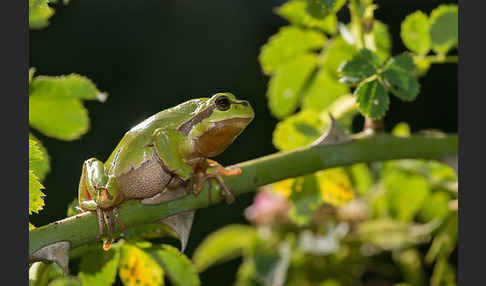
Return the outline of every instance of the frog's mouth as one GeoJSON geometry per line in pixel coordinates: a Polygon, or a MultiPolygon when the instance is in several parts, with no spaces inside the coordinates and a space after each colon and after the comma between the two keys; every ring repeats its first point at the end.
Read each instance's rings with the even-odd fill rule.
{"type": "Polygon", "coordinates": [[[239,117],[235,118],[227,119],[216,122],[213,122],[211,127],[198,138],[196,145],[196,147],[199,153],[207,157],[213,157],[218,155],[224,151],[235,139],[244,129],[252,120],[254,118],[248,117],[239,117]]]}

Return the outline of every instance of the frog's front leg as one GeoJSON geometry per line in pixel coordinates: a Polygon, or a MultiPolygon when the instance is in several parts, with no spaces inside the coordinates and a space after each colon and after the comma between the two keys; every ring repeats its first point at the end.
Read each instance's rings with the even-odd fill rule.
{"type": "Polygon", "coordinates": [[[105,250],[109,249],[111,242],[111,238],[113,230],[114,220],[116,218],[122,232],[124,228],[124,225],[119,216],[117,210],[117,205],[122,200],[121,195],[118,189],[116,178],[111,176],[107,176],[105,171],[104,164],[96,158],[90,158],[84,162],[78,192],[79,207],[84,211],[96,211],[98,219],[98,231],[97,240],[101,240],[106,225],[107,237],[104,246],[105,250]]]}

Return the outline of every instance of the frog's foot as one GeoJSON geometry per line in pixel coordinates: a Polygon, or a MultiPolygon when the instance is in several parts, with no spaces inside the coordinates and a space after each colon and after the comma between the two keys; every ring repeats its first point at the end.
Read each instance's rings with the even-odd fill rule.
{"type": "Polygon", "coordinates": [[[234,196],[232,192],[226,184],[223,179],[221,174],[204,173],[202,174],[197,174],[196,184],[193,189],[193,194],[198,195],[201,191],[206,181],[209,183],[209,199],[211,202],[211,181],[209,180],[214,180],[218,183],[221,188],[220,196],[221,196],[226,199],[227,204],[231,204],[234,200],[234,196]]]}
{"type": "Polygon", "coordinates": [[[112,236],[114,229],[115,223],[115,219],[118,224],[120,233],[125,230],[125,226],[119,215],[118,210],[115,206],[114,208],[108,209],[97,208],[98,224],[98,234],[96,238],[99,241],[101,241],[103,237],[105,226],[106,228],[106,240],[104,241],[103,248],[106,251],[110,249],[112,242],[112,236]]]}
{"type": "Polygon", "coordinates": [[[210,167],[216,167],[219,174],[220,174],[223,176],[234,176],[241,175],[242,171],[239,167],[235,166],[223,167],[222,165],[215,161],[210,159],[206,159],[206,160],[210,167]]]}

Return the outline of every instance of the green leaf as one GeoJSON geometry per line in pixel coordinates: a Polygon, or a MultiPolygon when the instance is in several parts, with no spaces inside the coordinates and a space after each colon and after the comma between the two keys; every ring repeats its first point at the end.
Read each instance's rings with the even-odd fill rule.
{"type": "Polygon", "coordinates": [[[103,103],[107,98],[107,93],[100,92],[91,80],[78,74],[68,74],[70,75],[54,76],[36,76],[33,80],[30,92],[30,96],[44,95],[49,94],[54,94],[58,96],[87,100],[97,100],[103,103]]]}
{"type": "Polygon", "coordinates": [[[89,126],[88,112],[84,107],[80,99],[105,101],[107,95],[100,92],[89,79],[75,74],[66,76],[55,77],[39,76],[34,78],[30,87],[29,106],[29,124],[40,131],[49,136],[64,140],[73,140],[78,138],[88,130],[89,126]]]}
{"type": "Polygon", "coordinates": [[[47,26],[49,23],[48,19],[54,14],[54,10],[48,6],[48,0],[29,0],[29,27],[32,29],[41,29],[47,26]]]}
{"type": "Polygon", "coordinates": [[[79,265],[79,276],[81,280],[83,285],[112,285],[115,281],[115,279],[119,262],[119,249],[112,248],[108,251],[103,251],[100,249],[97,251],[92,251],[88,252],[82,256],[81,261],[79,265]]]}
{"type": "Polygon", "coordinates": [[[453,47],[457,47],[458,39],[458,7],[454,3],[449,5],[441,5],[432,11],[430,17],[430,36],[431,40],[432,48],[436,53],[444,55],[453,47]]]}
{"type": "Polygon", "coordinates": [[[408,137],[410,134],[410,129],[409,125],[405,122],[400,122],[394,126],[392,132],[391,132],[394,136],[401,137],[408,137]]]}
{"type": "Polygon", "coordinates": [[[255,228],[247,225],[229,225],[214,232],[207,237],[205,239],[198,247],[195,251],[193,257],[193,261],[200,273],[210,266],[217,263],[238,257],[246,250],[248,249],[257,237],[257,233],[255,228]]]}
{"type": "Polygon", "coordinates": [[[422,262],[421,256],[418,250],[414,248],[410,248],[402,251],[398,251],[393,253],[392,257],[395,263],[399,266],[402,273],[406,281],[413,285],[426,285],[423,263],[422,262]]]}
{"type": "Polygon", "coordinates": [[[289,213],[289,217],[295,224],[300,225],[306,225],[311,221],[313,213],[322,202],[322,198],[317,178],[314,174],[296,178],[292,185],[292,191],[289,197],[289,199],[291,206],[289,213]]]}
{"type": "Polygon", "coordinates": [[[409,14],[401,24],[401,37],[404,44],[408,49],[418,54],[423,55],[427,54],[429,52],[431,44],[429,28],[429,20],[426,14],[420,11],[416,11],[415,13],[409,14]]]}
{"type": "Polygon", "coordinates": [[[41,210],[43,209],[44,204],[43,197],[46,195],[40,190],[45,188],[42,185],[39,181],[37,177],[32,170],[29,170],[29,215],[33,213],[37,213],[41,210]]]}
{"type": "Polygon", "coordinates": [[[235,286],[258,286],[260,285],[257,280],[256,282],[255,275],[255,268],[254,263],[252,257],[247,257],[249,258],[244,258],[242,263],[240,265],[237,272],[235,286]]]}
{"type": "Polygon", "coordinates": [[[415,99],[418,95],[420,91],[420,85],[416,78],[411,73],[415,68],[413,58],[406,54],[401,54],[391,59],[387,62],[381,75],[385,81],[388,85],[391,93],[401,99],[405,101],[411,101],[415,99]]]}
{"type": "MultiPolygon", "coordinates": [[[[318,19],[314,17],[309,13],[307,8],[309,4],[305,1],[297,0],[292,0],[285,3],[276,10],[276,13],[287,20],[292,24],[308,28],[315,28],[333,35],[337,29],[337,18],[335,14],[331,13],[322,19],[318,19]]],[[[338,0],[335,6],[334,10],[339,9],[344,4],[345,0],[338,0]]]]}
{"type": "Polygon", "coordinates": [[[449,213],[449,206],[450,196],[446,193],[442,191],[437,191],[430,195],[426,198],[420,211],[419,216],[421,220],[426,222],[437,218],[442,219],[446,217],[449,213]]]}
{"type": "Polygon", "coordinates": [[[33,140],[36,144],[35,144],[37,147],[35,152],[41,152],[37,155],[41,157],[37,158],[39,159],[29,160],[29,169],[33,170],[35,175],[39,178],[40,181],[43,181],[47,173],[50,172],[50,159],[47,152],[46,148],[42,145],[41,141],[36,138],[35,136],[30,133],[29,134],[29,140],[33,140]]]}
{"type": "Polygon", "coordinates": [[[381,61],[379,57],[373,52],[367,49],[363,49],[358,52],[351,60],[344,63],[339,67],[339,70],[343,75],[339,82],[346,83],[351,83],[355,84],[377,73],[378,68],[381,66],[381,61]]]}
{"type": "Polygon", "coordinates": [[[372,34],[374,39],[374,45],[376,49],[376,53],[382,61],[386,60],[390,56],[392,44],[392,39],[387,25],[375,19],[373,26],[372,34]]]}
{"type": "Polygon", "coordinates": [[[384,178],[384,183],[386,190],[386,195],[389,202],[392,215],[399,220],[404,221],[412,221],[415,216],[421,209],[430,191],[429,185],[423,177],[419,175],[396,171],[391,173],[384,178]]]}
{"type": "Polygon", "coordinates": [[[287,26],[281,28],[278,33],[269,38],[268,42],[262,47],[261,52],[259,56],[259,60],[263,70],[266,75],[269,75],[274,72],[297,56],[303,53],[319,49],[324,45],[326,38],[322,33],[310,30],[306,30],[293,26],[287,26]]]}
{"type": "Polygon", "coordinates": [[[289,150],[309,145],[321,135],[326,126],[321,120],[318,114],[310,109],[306,109],[279,122],[276,127],[273,134],[273,145],[280,150],[289,150]]]}
{"type": "Polygon", "coordinates": [[[69,277],[60,277],[54,280],[47,285],[49,286],[82,286],[82,284],[79,278],[71,276],[67,276],[69,277]]]}
{"type": "Polygon", "coordinates": [[[350,92],[348,86],[343,84],[339,83],[337,79],[331,75],[328,71],[324,69],[320,69],[319,71],[304,93],[303,97],[302,108],[307,109],[312,109],[319,112],[326,108],[338,98],[341,96],[350,92]]]}
{"type": "Polygon", "coordinates": [[[317,180],[317,184],[322,201],[335,206],[343,205],[350,201],[354,198],[354,191],[351,180],[348,174],[344,168],[339,167],[323,170],[313,173],[317,180]]]}
{"type": "Polygon", "coordinates": [[[29,222],[29,231],[35,229],[35,226],[29,222]]]}
{"type": "Polygon", "coordinates": [[[187,286],[200,285],[200,282],[196,268],[192,263],[185,255],[181,253],[175,248],[169,245],[164,244],[160,246],[147,249],[147,251],[155,261],[157,261],[159,264],[166,272],[173,285],[180,286],[187,286]]]}
{"type": "Polygon", "coordinates": [[[121,280],[125,286],[133,286],[144,285],[153,286],[164,285],[164,271],[154,259],[147,253],[132,244],[126,243],[121,247],[119,274],[121,280]]]}
{"type": "Polygon", "coordinates": [[[327,50],[322,58],[322,67],[328,71],[334,76],[338,77],[338,70],[342,63],[351,60],[355,56],[357,52],[356,47],[346,42],[341,36],[336,36],[328,45],[327,50]]]}
{"type": "Polygon", "coordinates": [[[383,117],[388,109],[389,103],[389,97],[385,90],[383,86],[379,81],[375,79],[375,80],[364,82],[358,86],[354,93],[357,97],[358,107],[362,114],[373,119],[375,119],[383,117]]]}
{"type": "Polygon", "coordinates": [[[271,79],[268,86],[267,95],[269,102],[269,108],[274,116],[280,119],[293,113],[298,107],[301,95],[304,88],[316,66],[317,62],[317,57],[313,54],[303,54],[279,69],[271,79]]]}

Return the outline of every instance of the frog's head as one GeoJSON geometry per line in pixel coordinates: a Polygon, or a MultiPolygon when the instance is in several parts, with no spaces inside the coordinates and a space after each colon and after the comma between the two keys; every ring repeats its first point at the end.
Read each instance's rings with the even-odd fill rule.
{"type": "Polygon", "coordinates": [[[218,93],[210,98],[205,99],[204,104],[202,104],[196,115],[190,120],[194,123],[188,135],[193,141],[195,149],[198,153],[206,157],[213,157],[223,152],[236,138],[254,118],[254,112],[249,102],[242,100],[238,100],[232,93],[218,93]]]}

